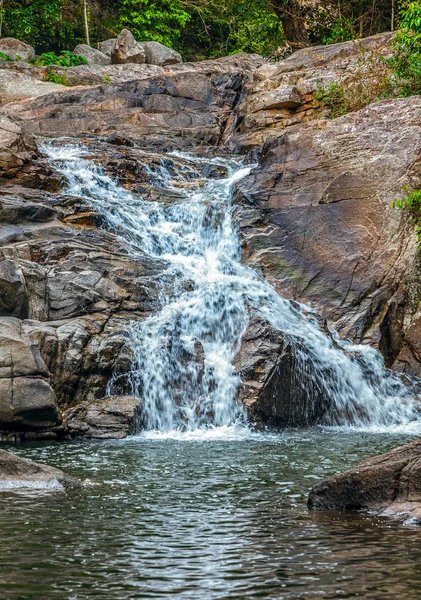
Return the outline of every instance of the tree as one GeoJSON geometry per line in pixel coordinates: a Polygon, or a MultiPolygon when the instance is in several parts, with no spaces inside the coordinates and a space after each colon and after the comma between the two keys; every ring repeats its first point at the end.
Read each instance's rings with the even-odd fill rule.
{"type": "Polygon", "coordinates": [[[83,13],[85,30],[86,42],[86,44],[90,46],[89,26],[88,19],[88,7],[87,0],[83,0],[83,13]]]}

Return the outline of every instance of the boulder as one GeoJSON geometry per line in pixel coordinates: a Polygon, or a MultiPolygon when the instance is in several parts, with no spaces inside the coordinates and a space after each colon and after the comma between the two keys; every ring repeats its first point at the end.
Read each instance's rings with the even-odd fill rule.
{"type": "Polygon", "coordinates": [[[245,407],[251,421],[255,425],[267,425],[275,427],[305,427],[322,423],[325,415],[330,414],[332,401],[305,369],[300,369],[299,356],[299,343],[284,336],[282,332],[273,328],[260,317],[253,316],[243,337],[239,351],[235,359],[234,366],[242,382],[238,391],[238,398],[245,407]]]}
{"type": "Polygon", "coordinates": [[[123,29],[117,38],[111,54],[111,60],[113,64],[120,64],[133,63],[142,64],[146,62],[145,51],[143,45],[136,41],[132,33],[128,29],[123,29]]]}
{"type": "Polygon", "coordinates": [[[21,269],[18,268],[16,264],[11,261],[0,257],[0,316],[10,316],[22,319],[28,317],[28,298],[26,284],[21,269]]]}
{"type": "Polygon", "coordinates": [[[64,85],[38,80],[25,74],[10,70],[2,70],[0,78],[0,105],[8,103],[37,97],[55,92],[66,88],[64,85]]]}
{"type": "Polygon", "coordinates": [[[112,38],[107,40],[106,40],[98,44],[98,50],[102,53],[109,57],[110,59],[116,43],[116,38],[112,38]]]}
{"type": "Polygon", "coordinates": [[[0,118],[0,182],[3,178],[10,179],[16,176],[27,166],[31,164],[31,159],[36,156],[37,148],[34,140],[32,136],[24,135],[20,127],[7,118],[0,118]]]}
{"type": "Polygon", "coordinates": [[[370,458],[352,469],[343,473],[331,477],[315,485],[309,495],[308,503],[309,509],[320,510],[367,510],[386,515],[398,515],[417,520],[421,525],[421,441],[417,440],[407,445],[396,448],[385,454],[370,458]]]}
{"type": "Polygon", "coordinates": [[[142,46],[144,47],[145,51],[145,62],[149,64],[161,66],[166,66],[183,62],[181,54],[172,49],[165,46],[158,42],[153,41],[149,42],[142,42],[142,46]]]}
{"type": "Polygon", "coordinates": [[[2,38],[0,41],[0,52],[6,54],[13,60],[29,61],[31,59],[35,57],[35,51],[33,47],[17,39],[13,38],[2,38]]]}
{"type": "Polygon", "coordinates": [[[65,488],[77,487],[81,485],[79,481],[56,468],[21,458],[12,453],[0,449],[0,491],[5,491],[23,489],[37,490],[35,489],[59,491],[65,488]]]}
{"type": "Polygon", "coordinates": [[[107,65],[111,64],[111,58],[100,51],[86,44],[79,44],[73,51],[75,55],[83,57],[87,60],[89,65],[95,64],[102,65],[107,65]]]}
{"type": "Polygon", "coordinates": [[[55,394],[49,383],[49,372],[41,356],[38,345],[23,331],[21,323],[18,319],[3,317],[0,320],[0,431],[44,430],[55,427],[59,420],[55,394]]]}
{"type": "Polygon", "coordinates": [[[136,431],[136,423],[138,419],[140,407],[138,399],[131,396],[112,396],[90,403],[79,404],[76,407],[68,409],[64,414],[63,424],[66,432],[73,436],[82,436],[90,438],[107,439],[119,439],[124,438],[136,431]]]}

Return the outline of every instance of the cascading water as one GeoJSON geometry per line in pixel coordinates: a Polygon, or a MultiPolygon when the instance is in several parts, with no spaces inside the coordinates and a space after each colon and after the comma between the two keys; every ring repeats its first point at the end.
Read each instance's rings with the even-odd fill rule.
{"type": "Polygon", "coordinates": [[[168,204],[147,201],[120,186],[91,161],[85,158],[83,149],[77,146],[49,147],[43,149],[69,182],[68,193],[85,197],[98,212],[106,218],[109,228],[118,234],[134,257],[147,255],[164,263],[166,267],[161,277],[160,310],[145,320],[132,323],[130,341],[134,357],[130,380],[134,394],[144,401],[144,427],[148,430],[170,431],[180,429],[185,431],[246,424],[246,415],[236,396],[240,381],[232,364],[248,325],[250,310],[257,313],[296,344],[296,356],[300,369],[310,377],[319,391],[333,401],[334,409],[326,424],[382,427],[392,425],[407,425],[419,417],[416,399],[400,380],[386,370],[380,353],[371,347],[353,345],[327,335],[309,309],[280,297],[258,273],[241,263],[240,245],[232,221],[231,199],[234,185],[252,169],[233,160],[217,159],[210,160],[176,153],[162,157],[161,164],[153,169],[145,164],[152,184],[176,192],[179,199],[168,204]],[[208,164],[227,170],[227,178],[201,180],[191,187],[181,187],[208,164]]]}

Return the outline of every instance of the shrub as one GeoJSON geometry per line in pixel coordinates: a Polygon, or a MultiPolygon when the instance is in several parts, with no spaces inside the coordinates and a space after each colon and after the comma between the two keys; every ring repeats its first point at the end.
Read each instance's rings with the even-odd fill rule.
{"type": "Polygon", "coordinates": [[[87,59],[81,56],[76,56],[73,52],[67,51],[62,51],[58,56],[53,52],[47,52],[43,53],[39,59],[33,59],[31,62],[34,64],[41,66],[57,65],[59,66],[68,67],[77,66],[83,64],[88,64],[87,59]]]}
{"type": "Polygon", "coordinates": [[[356,67],[349,75],[344,75],[337,81],[331,82],[326,86],[319,86],[315,94],[315,98],[321,106],[329,111],[328,116],[332,119],[354,111],[358,111],[373,102],[394,96],[396,92],[393,72],[387,59],[380,55],[361,49],[357,61],[356,67]]]}
{"type": "Polygon", "coordinates": [[[407,194],[405,198],[401,199],[395,199],[392,203],[392,207],[410,212],[413,218],[415,223],[419,241],[421,245],[421,189],[417,189],[409,192],[407,187],[403,187],[403,191],[407,194]]]}
{"type": "Polygon", "coordinates": [[[52,70],[48,70],[45,75],[44,80],[45,81],[54,83],[67,86],[69,85],[69,83],[66,77],[53,72],[52,70]]]}

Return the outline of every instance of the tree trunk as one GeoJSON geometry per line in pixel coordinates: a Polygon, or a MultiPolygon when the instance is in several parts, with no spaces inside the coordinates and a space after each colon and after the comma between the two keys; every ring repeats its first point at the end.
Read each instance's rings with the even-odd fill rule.
{"type": "Polygon", "coordinates": [[[281,18],[286,39],[290,46],[295,50],[310,45],[308,34],[305,24],[305,12],[303,9],[301,0],[287,0],[281,14],[281,18]]]}
{"type": "Polygon", "coordinates": [[[89,31],[88,14],[88,9],[87,0],[83,0],[84,23],[85,26],[86,42],[89,47],[90,45],[89,31]]]}

